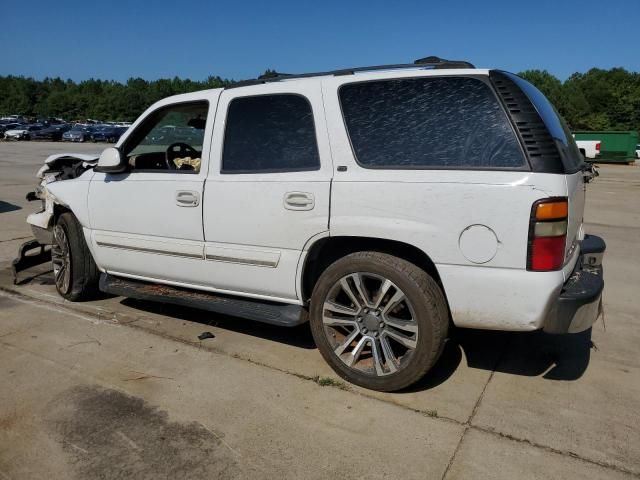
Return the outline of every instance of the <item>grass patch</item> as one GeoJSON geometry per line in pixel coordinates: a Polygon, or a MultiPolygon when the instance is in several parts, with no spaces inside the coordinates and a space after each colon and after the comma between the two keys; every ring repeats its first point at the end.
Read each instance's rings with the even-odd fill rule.
{"type": "Polygon", "coordinates": [[[325,377],[315,376],[311,379],[319,385],[324,387],[328,386],[338,388],[342,390],[348,390],[349,388],[345,383],[339,380],[334,379],[330,377],[325,377]]]}
{"type": "Polygon", "coordinates": [[[436,418],[438,417],[438,413],[437,410],[428,410],[424,412],[426,416],[434,418],[436,418]]]}

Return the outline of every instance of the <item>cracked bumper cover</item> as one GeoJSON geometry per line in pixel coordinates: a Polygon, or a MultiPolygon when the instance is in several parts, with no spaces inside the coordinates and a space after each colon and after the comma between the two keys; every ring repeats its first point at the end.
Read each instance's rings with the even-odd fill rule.
{"type": "Polygon", "coordinates": [[[607,245],[602,238],[587,234],[581,244],[581,255],[574,270],[563,286],[559,296],[549,312],[545,320],[543,330],[548,333],[558,334],[569,333],[576,333],[586,330],[592,326],[600,315],[602,308],[602,293],[604,286],[602,259],[607,245]]]}

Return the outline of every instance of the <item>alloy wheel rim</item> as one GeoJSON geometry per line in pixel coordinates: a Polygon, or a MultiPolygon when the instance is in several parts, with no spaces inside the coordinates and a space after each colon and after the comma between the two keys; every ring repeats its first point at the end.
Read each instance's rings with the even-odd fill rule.
{"type": "Polygon", "coordinates": [[[335,355],[348,367],[364,374],[375,376],[384,376],[396,373],[405,367],[414,353],[417,346],[419,332],[414,309],[403,291],[392,281],[380,275],[367,272],[353,272],[339,279],[329,291],[323,304],[322,317],[325,335],[335,355]]]}
{"type": "Polygon", "coordinates": [[[69,289],[71,273],[70,260],[70,250],[67,236],[64,230],[60,225],[56,225],[53,231],[54,243],[52,246],[51,252],[54,276],[56,286],[60,292],[67,293],[69,289]]]}

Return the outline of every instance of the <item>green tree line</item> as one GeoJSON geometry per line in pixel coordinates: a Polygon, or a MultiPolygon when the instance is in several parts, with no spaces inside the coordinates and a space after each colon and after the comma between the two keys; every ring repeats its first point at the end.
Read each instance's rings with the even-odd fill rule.
{"type": "Polygon", "coordinates": [[[615,68],[610,70],[594,69],[584,73],[575,73],[563,82],[544,70],[528,70],[519,74],[538,87],[555,106],[573,130],[631,130],[640,131],[640,73],[628,71],[622,68],[615,68]]]}
{"type": "MultiPolygon", "coordinates": [[[[212,76],[203,81],[175,78],[150,81],[139,78],[131,78],[124,83],[94,79],[78,82],[56,78],[47,78],[39,80],[17,76],[0,76],[0,114],[18,114],[27,116],[60,117],[69,120],[91,118],[106,120],[132,121],[147,107],[158,100],[171,95],[230,85],[234,81],[212,76]]],[[[615,68],[610,70],[592,69],[585,73],[575,73],[563,82],[545,70],[527,70],[519,74],[537,86],[553,103],[574,130],[640,130],[640,73],[615,68]]]]}
{"type": "Polygon", "coordinates": [[[43,80],[14,76],[0,76],[0,114],[5,115],[14,114],[32,117],[60,117],[68,120],[92,118],[107,121],[131,121],[138,117],[148,106],[161,99],[172,95],[206,89],[223,87],[234,82],[211,76],[202,82],[178,78],[149,81],[139,78],[131,78],[125,83],[92,79],[79,82],[57,78],[47,78],[43,80]]]}

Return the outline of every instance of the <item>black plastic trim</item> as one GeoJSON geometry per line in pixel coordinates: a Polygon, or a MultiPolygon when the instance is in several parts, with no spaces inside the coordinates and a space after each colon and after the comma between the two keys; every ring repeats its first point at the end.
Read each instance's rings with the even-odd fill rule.
{"type": "Polygon", "coordinates": [[[16,285],[20,283],[18,280],[18,273],[34,266],[51,261],[51,249],[47,246],[50,244],[41,244],[37,239],[33,239],[26,242],[22,243],[19,249],[18,257],[12,261],[13,284],[16,285]],[[32,250],[35,250],[39,248],[39,252],[34,254],[32,250]],[[29,256],[26,252],[30,252],[29,256]]]}
{"type": "Polygon", "coordinates": [[[543,326],[545,333],[556,334],[576,333],[589,329],[602,311],[602,293],[604,289],[603,266],[591,267],[583,264],[581,256],[574,270],[565,283],[543,326]]]}
{"type": "Polygon", "coordinates": [[[580,244],[580,250],[582,255],[593,254],[597,254],[604,253],[606,249],[606,243],[601,237],[593,235],[585,235],[583,239],[580,244]]]}
{"type": "Polygon", "coordinates": [[[565,174],[565,168],[556,142],[549,132],[543,120],[533,104],[519,86],[501,72],[496,70],[489,71],[489,77],[516,131],[532,171],[540,173],[546,173],[565,174]]]}

